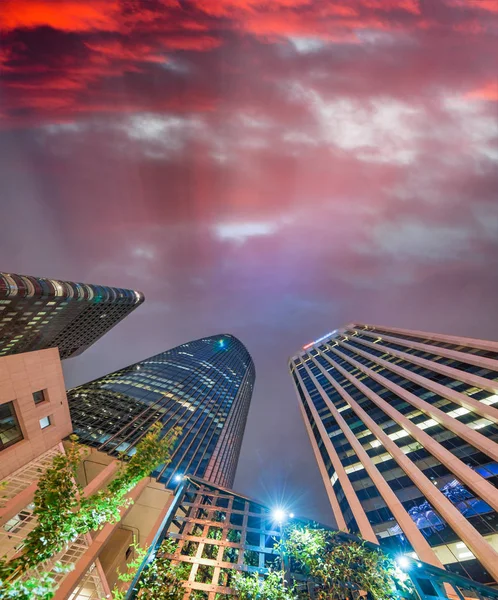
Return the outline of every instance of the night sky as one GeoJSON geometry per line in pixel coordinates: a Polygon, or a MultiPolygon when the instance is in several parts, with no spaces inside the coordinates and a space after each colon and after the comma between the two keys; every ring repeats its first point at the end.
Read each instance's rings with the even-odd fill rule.
{"type": "Polygon", "coordinates": [[[330,511],[287,370],[287,358],[306,343],[350,321],[356,321],[498,339],[498,0],[491,0],[101,0],[2,0],[0,14],[0,270],[142,290],[147,302],[80,357],[64,364],[67,386],[73,386],[192,339],[225,331],[244,341],[256,362],[257,380],[235,486],[236,490],[269,502],[284,501],[295,513],[331,522],[330,511]]]}

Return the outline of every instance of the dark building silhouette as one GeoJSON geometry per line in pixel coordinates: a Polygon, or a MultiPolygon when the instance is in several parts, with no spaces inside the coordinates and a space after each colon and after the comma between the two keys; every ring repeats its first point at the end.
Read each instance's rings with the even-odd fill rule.
{"type": "Polygon", "coordinates": [[[132,454],[136,444],[156,422],[162,423],[165,432],[176,426],[182,427],[183,433],[175,448],[171,463],[166,467],[158,469],[153,475],[170,487],[176,484],[177,475],[189,474],[199,476],[221,485],[233,484],[255,378],[253,361],[243,344],[236,337],[226,334],[204,338],[184,344],[68,391],[68,398],[74,430],[82,442],[115,457],[121,452],[132,454]]]}
{"type": "Polygon", "coordinates": [[[79,355],[144,301],[143,295],[139,292],[126,289],[61,281],[50,279],[4,273],[0,273],[0,356],[58,347],[61,359],[79,355]]]}
{"type": "Polygon", "coordinates": [[[307,345],[289,361],[289,365],[304,420],[338,526],[342,530],[360,534],[370,541],[484,583],[498,582],[498,342],[360,324],[353,324],[337,330],[307,345]]]}

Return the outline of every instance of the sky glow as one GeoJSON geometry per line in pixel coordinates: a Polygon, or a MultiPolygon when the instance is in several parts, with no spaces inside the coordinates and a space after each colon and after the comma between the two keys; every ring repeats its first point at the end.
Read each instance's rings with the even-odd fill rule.
{"type": "Polygon", "coordinates": [[[306,343],[353,321],[498,339],[498,86],[496,76],[498,5],[494,0],[221,0],[80,0],[4,0],[0,14],[0,201],[1,205],[0,270],[135,289],[145,293],[146,303],[82,356],[65,364],[67,385],[78,384],[205,334],[232,333],[246,344],[256,363],[257,379],[235,489],[266,502],[273,496],[292,497],[295,512],[331,522],[330,510],[299,411],[285,362],[306,343]]]}

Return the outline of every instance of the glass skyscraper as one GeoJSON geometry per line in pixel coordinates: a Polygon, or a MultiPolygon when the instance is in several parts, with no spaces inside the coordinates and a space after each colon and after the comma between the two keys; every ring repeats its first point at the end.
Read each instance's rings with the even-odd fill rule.
{"type": "Polygon", "coordinates": [[[116,457],[120,452],[131,453],[138,442],[156,421],[162,423],[165,432],[176,426],[182,427],[183,432],[176,446],[169,466],[157,468],[153,476],[170,487],[174,486],[178,475],[188,474],[197,476],[223,486],[232,486],[234,478],[255,379],[255,371],[252,359],[243,344],[232,335],[223,334],[189,342],[68,391],[69,408],[75,432],[82,442],[116,457]]]}
{"type": "Polygon", "coordinates": [[[143,295],[139,292],[126,289],[61,281],[37,277],[0,273],[0,356],[58,347],[61,359],[72,357],[80,354],[144,301],[143,295]]]}
{"type": "Polygon", "coordinates": [[[288,361],[301,411],[339,529],[359,534],[371,541],[484,583],[498,582],[498,343],[489,341],[359,324],[351,324],[308,344],[288,361]]]}

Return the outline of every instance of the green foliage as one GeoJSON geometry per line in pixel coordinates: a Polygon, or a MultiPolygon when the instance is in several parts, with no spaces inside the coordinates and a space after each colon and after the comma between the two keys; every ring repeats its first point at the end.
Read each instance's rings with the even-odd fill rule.
{"type": "MultiPolygon", "coordinates": [[[[118,580],[127,583],[131,582],[142,563],[147,553],[147,549],[142,547],[138,544],[135,543],[130,546],[134,548],[134,558],[127,563],[127,572],[121,573],[118,569],[118,580]]],[[[126,595],[126,591],[122,591],[116,583],[112,591],[112,600],[124,600],[126,595]]]]}
{"type": "Polygon", "coordinates": [[[82,457],[82,449],[76,442],[76,436],[71,436],[72,443],[65,454],[59,454],[54,457],[51,465],[40,478],[34,498],[34,515],[38,518],[37,526],[27,535],[21,555],[10,562],[0,561],[0,577],[10,579],[15,578],[22,574],[29,568],[50,558],[64,547],[64,540],[76,539],[78,535],[74,530],[75,515],[79,505],[78,496],[82,491],[75,485],[74,480],[78,466],[82,457]]]}
{"type": "Polygon", "coordinates": [[[290,590],[285,586],[284,573],[281,571],[274,571],[270,570],[264,579],[256,572],[251,574],[239,573],[235,575],[233,582],[233,587],[236,593],[236,598],[240,600],[295,600],[296,596],[292,589],[290,590]]]}
{"type": "MultiPolygon", "coordinates": [[[[76,436],[71,436],[71,444],[66,453],[55,456],[52,464],[40,478],[34,500],[34,514],[37,518],[37,525],[27,536],[20,555],[10,561],[0,560],[0,579],[4,579],[1,598],[18,597],[8,595],[13,585],[22,586],[15,581],[33,567],[53,557],[83,534],[101,529],[106,523],[114,523],[120,521],[120,510],[132,503],[126,496],[139,482],[142,478],[149,475],[158,466],[169,461],[171,450],[181,432],[181,428],[176,428],[169,432],[161,439],[161,425],[157,422],[137,446],[136,451],[129,461],[122,463],[116,476],[105,490],[101,490],[88,497],[84,497],[82,490],[75,482],[76,472],[82,457],[83,449],[76,441],[76,436]]],[[[37,578],[49,583],[50,575],[45,573],[37,578]]]]}
{"type": "Polygon", "coordinates": [[[132,544],[134,551],[135,556],[132,560],[127,563],[127,573],[122,573],[118,571],[118,579],[123,582],[131,582],[142,563],[147,553],[147,549],[142,547],[137,544],[132,544]]]}
{"type": "Polygon", "coordinates": [[[210,527],[208,532],[208,536],[206,536],[210,539],[221,540],[222,536],[222,529],[217,527],[210,527]]]}
{"type": "Polygon", "coordinates": [[[336,532],[299,526],[294,526],[288,529],[286,539],[280,546],[280,551],[285,551],[303,567],[304,571],[314,579],[319,589],[316,597],[320,600],[335,597],[345,598],[360,590],[370,592],[376,600],[391,600],[397,597],[397,587],[410,595],[411,589],[406,586],[395,562],[380,550],[370,548],[362,541],[343,540],[336,532]]]}
{"type": "Polygon", "coordinates": [[[139,585],[141,591],[140,596],[140,600],[182,600],[186,590],[183,584],[188,579],[191,568],[191,564],[187,563],[174,564],[170,557],[175,554],[178,546],[176,542],[171,539],[165,539],[161,545],[154,560],[147,566],[140,580],[139,585]]]}
{"type": "MultiPolygon", "coordinates": [[[[0,580],[0,598],[3,600],[11,599],[20,600],[50,600],[54,597],[57,586],[53,573],[42,572],[40,575],[31,577],[27,579],[19,579],[8,583],[0,580]]],[[[57,573],[64,573],[70,571],[74,568],[72,564],[64,566],[59,563],[55,563],[53,571],[57,573]]]]}

